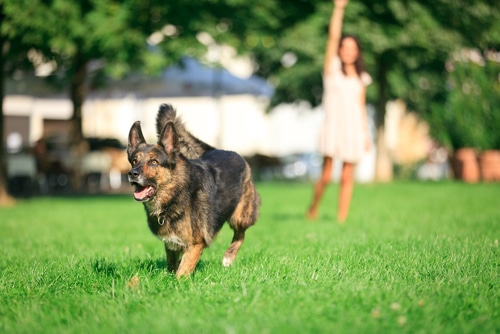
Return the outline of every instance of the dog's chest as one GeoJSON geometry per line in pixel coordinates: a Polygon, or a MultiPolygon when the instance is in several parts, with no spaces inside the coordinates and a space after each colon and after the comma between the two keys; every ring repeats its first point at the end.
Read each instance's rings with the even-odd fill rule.
{"type": "Polygon", "coordinates": [[[162,216],[161,218],[149,216],[148,219],[148,223],[152,233],[156,235],[159,239],[165,243],[166,247],[170,250],[176,251],[180,251],[186,249],[189,243],[184,234],[182,227],[180,230],[178,229],[184,225],[180,221],[175,224],[172,224],[162,216]]]}
{"type": "Polygon", "coordinates": [[[158,236],[165,244],[168,249],[174,251],[180,251],[185,249],[188,245],[178,236],[174,234],[172,234],[168,235],[158,236]]]}

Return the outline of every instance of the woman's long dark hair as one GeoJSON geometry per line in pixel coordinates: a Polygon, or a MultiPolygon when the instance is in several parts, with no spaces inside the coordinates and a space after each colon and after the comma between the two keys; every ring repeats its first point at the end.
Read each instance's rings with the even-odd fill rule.
{"type": "MultiPolygon", "coordinates": [[[[358,38],[354,35],[348,34],[346,34],[341,37],[339,44],[339,49],[338,47],[339,51],[343,42],[346,38],[350,38],[354,40],[358,48],[358,56],[354,64],[358,77],[361,77],[361,75],[365,70],[362,51],[360,42],[358,38]]],[[[345,71],[344,64],[345,63],[341,62],[342,72],[346,75],[345,71]]]]}

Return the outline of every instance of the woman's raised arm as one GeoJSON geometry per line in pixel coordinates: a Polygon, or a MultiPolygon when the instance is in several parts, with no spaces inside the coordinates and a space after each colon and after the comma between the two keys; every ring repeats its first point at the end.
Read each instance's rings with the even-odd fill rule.
{"type": "Polygon", "coordinates": [[[324,70],[326,74],[330,71],[331,61],[333,57],[337,56],[338,52],[338,49],[342,31],[342,25],[344,13],[344,8],[348,5],[349,0],[334,0],[334,8],[331,17],[329,27],[329,31],[324,62],[324,70]]]}

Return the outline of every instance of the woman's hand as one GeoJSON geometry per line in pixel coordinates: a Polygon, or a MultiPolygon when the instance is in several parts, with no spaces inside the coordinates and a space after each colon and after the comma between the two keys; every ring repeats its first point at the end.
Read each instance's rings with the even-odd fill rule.
{"type": "Polygon", "coordinates": [[[335,7],[338,8],[345,8],[347,5],[349,1],[350,0],[334,0],[335,7]]]}
{"type": "Polygon", "coordinates": [[[368,134],[366,139],[365,140],[365,152],[370,152],[372,148],[372,144],[371,140],[369,136],[369,134],[368,134]]]}

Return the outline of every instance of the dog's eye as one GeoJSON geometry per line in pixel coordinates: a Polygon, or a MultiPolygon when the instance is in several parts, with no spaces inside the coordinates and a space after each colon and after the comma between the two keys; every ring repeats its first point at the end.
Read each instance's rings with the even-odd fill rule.
{"type": "Polygon", "coordinates": [[[158,165],[158,161],[153,159],[153,160],[150,161],[150,164],[154,166],[158,165]]]}
{"type": "Polygon", "coordinates": [[[136,165],[137,163],[137,159],[133,159],[132,161],[132,165],[136,165]]]}

